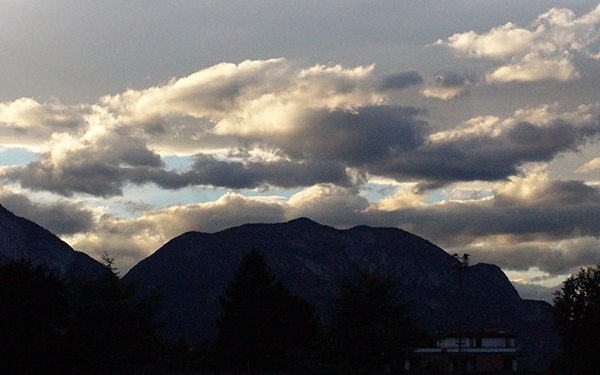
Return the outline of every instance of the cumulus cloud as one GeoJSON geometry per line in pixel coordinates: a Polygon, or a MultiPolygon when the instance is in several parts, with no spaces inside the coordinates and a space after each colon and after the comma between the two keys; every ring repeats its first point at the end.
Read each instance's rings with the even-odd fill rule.
{"type": "MultiPolygon", "coordinates": [[[[33,137],[47,137],[38,141],[39,157],[28,164],[1,167],[0,177],[32,190],[48,191],[66,196],[82,193],[104,197],[121,195],[127,185],[153,184],[164,189],[177,189],[189,186],[210,186],[234,189],[279,187],[299,188],[322,184],[333,184],[344,187],[363,182],[366,175],[391,178],[401,182],[419,181],[418,189],[430,189],[458,181],[495,181],[518,175],[523,164],[551,160],[560,153],[576,150],[595,137],[599,130],[596,106],[583,106],[573,113],[556,113],[555,108],[547,106],[516,111],[513,117],[502,120],[494,117],[474,118],[457,127],[432,134],[423,109],[393,105],[384,93],[419,83],[423,79],[415,72],[401,73],[377,79],[372,66],[347,69],[337,65],[303,68],[283,59],[248,61],[238,64],[220,64],[159,86],[104,97],[97,104],[68,107],[55,102],[42,104],[26,99],[4,105],[0,123],[6,128],[38,129],[33,137]],[[193,159],[189,168],[169,169],[162,160],[180,144],[179,154],[193,159]]],[[[430,95],[446,99],[463,92],[475,79],[470,75],[444,72],[432,87],[442,90],[430,95]]]]}
{"type": "Polygon", "coordinates": [[[590,236],[562,241],[559,241],[558,245],[549,243],[532,243],[503,245],[499,244],[491,244],[485,247],[468,247],[464,249],[481,261],[495,264],[505,269],[526,271],[534,267],[550,275],[564,275],[574,273],[581,267],[594,266],[600,264],[600,252],[598,239],[590,236]]]}
{"type": "Polygon", "coordinates": [[[216,201],[199,204],[192,204],[147,211],[136,218],[126,219],[110,214],[105,214],[96,219],[95,228],[91,231],[65,238],[75,249],[82,250],[98,258],[105,252],[116,257],[119,268],[125,271],[156,250],[170,239],[189,231],[199,231],[211,233],[247,223],[262,223],[281,222],[285,221],[285,210],[283,205],[279,203],[269,203],[247,198],[237,194],[225,194],[216,201]]]}
{"type": "Polygon", "coordinates": [[[290,218],[305,217],[310,217],[318,221],[326,223],[334,223],[339,227],[345,227],[352,226],[361,221],[364,213],[369,207],[369,203],[367,199],[358,195],[356,190],[352,189],[342,188],[330,185],[322,185],[312,187],[294,195],[289,199],[286,212],[286,217],[290,218]]]}
{"type": "Polygon", "coordinates": [[[45,103],[40,103],[30,98],[23,98],[10,102],[0,103],[0,136],[3,146],[18,147],[23,147],[35,150],[40,150],[50,137],[56,133],[73,133],[86,126],[86,116],[92,111],[89,105],[66,106],[55,100],[45,103]]]}
{"type": "MultiPolygon", "coordinates": [[[[335,138],[344,131],[340,124],[326,125],[328,112],[352,117],[357,108],[370,106],[365,119],[354,120],[358,132],[347,131],[348,141],[357,144],[348,154],[358,150],[358,136],[369,135],[367,120],[379,117],[378,125],[384,134],[394,128],[382,122],[393,111],[381,105],[382,114],[376,113],[385,98],[378,90],[379,81],[372,76],[373,67],[344,68],[340,66],[316,66],[300,69],[283,58],[264,61],[248,61],[238,64],[220,64],[166,84],[140,91],[129,90],[122,94],[104,97],[96,104],[84,108],[62,106],[57,103],[42,104],[26,99],[3,105],[5,115],[0,118],[9,129],[38,126],[45,130],[38,159],[25,166],[3,167],[0,175],[29,189],[50,191],[66,196],[82,193],[105,197],[122,194],[124,185],[154,182],[160,187],[174,189],[190,185],[209,185],[232,188],[250,188],[269,185],[287,188],[324,183],[348,185],[350,179],[345,171],[347,164],[343,157],[320,161],[309,152],[323,153],[324,144],[294,157],[277,154],[277,147],[284,146],[294,151],[289,139],[295,135],[298,140],[311,135],[303,133],[311,126],[307,121],[320,121],[321,126],[330,130],[329,135],[335,138]],[[194,155],[195,162],[189,171],[169,171],[161,160],[160,153],[170,152],[177,146],[184,155],[194,155]],[[215,155],[241,147],[250,152],[267,149],[274,156],[261,160],[246,157],[236,160],[215,155]]],[[[409,74],[405,79],[414,80],[414,74],[409,74]]]]}
{"type": "Polygon", "coordinates": [[[470,88],[477,80],[475,76],[471,74],[464,74],[453,72],[447,72],[436,75],[422,92],[423,96],[444,100],[448,100],[468,94],[470,88]]]}
{"type": "Polygon", "coordinates": [[[187,231],[214,232],[249,222],[280,222],[305,216],[324,224],[342,228],[363,224],[375,226],[396,226],[426,238],[450,251],[463,251],[472,254],[477,261],[494,263],[506,270],[526,270],[535,267],[550,275],[563,275],[580,266],[600,261],[597,243],[600,231],[600,191],[579,181],[552,180],[543,169],[533,169],[524,176],[493,184],[490,193],[477,198],[458,200],[442,200],[436,203],[427,203],[427,196],[416,193],[402,184],[395,195],[376,203],[370,201],[355,187],[341,187],[334,184],[319,184],[302,190],[289,198],[269,201],[245,197],[239,194],[225,194],[215,201],[162,208],[143,206],[139,216],[128,218],[91,211],[80,203],[59,202],[50,204],[33,202],[21,195],[5,191],[0,198],[0,203],[16,213],[28,217],[60,235],[75,248],[98,257],[106,251],[118,257],[120,267],[125,270],[163,245],[166,241],[187,231]]]}
{"type": "Polygon", "coordinates": [[[463,56],[480,59],[485,59],[500,65],[486,76],[488,82],[506,82],[517,81],[526,82],[546,80],[568,81],[580,77],[574,63],[575,55],[599,60],[600,56],[593,48],[600,38],[600,5],[586,14],[578,17],[569,9],[553,8],[537,17],[528,27],[520,27],[513,23],[508,23],[481,34],[472,31],[454,34],[446,40],[440,40],[435,44],[447,46],[463,56]]]}
{"type": "Polygon", "coordinates": [[[34,202],[25,195],[15,193],[2,189],[0,192],[0,204],[10,211],[28,219],[42,226],[57,235],[68,235],[90,231],[94,226],[93,213],[80,202],[74,202],[62,201],[47,203],[34,202]]]}
{"type": "MultiPolygon", "coordinates": [[[[596,187],[574,180],[552,180],[543,169],[531,169],[531,164],[542,165],[563,153],[576,151],[599,137],[598,104],[583,105],[573,112],[560,112],[558,104],[519,109],[509,117],[479,116],[442,130],[428,124],[428,113],[424,109],[396,105],[385,94],[423,83],[416,71],[377,78],[372,67],[313,66],[305,69],[283,59],[218,65],[146,90],[130,90],[118,95],[104,97],[92,105],[65,106],[55,101],[42,104],[28,98],[0,105],[0,132],[4,147],[21,144],[36,150],[38,158],[25,165],[0,166],[0,178],[20,184],[21,188],[72,197],[81,194],[109,197],[122,194],[129,185],[155,184],[158,188],[172,190],[193,186],[222,187],[238,190],[280,188],[301,190],[287,200],[266,201],[229,193],[211,202],[158,209],[132,201],[127,205],[137,217],[125,219],[114,214],[97,215],[80,203],[35,203],[18,194],[2,193],[0,202],[16,212],[20,212],[66,238],[74,247],[97,256],[106,251],[122,256],[129,266],[180,233],[191,230],[212,232],[248,222],[280,222],[305,215],[330,226],[349,227],[358,224],[401,227],[448,248],[460,246],[506,268],[536,267],[550,274],[568,271],[574,265],[594,261],[596,254],[582,248],[583,238],[600,237],[600,195],[596,187]],[[488,191],[471,194],[467,200],[450,197],[431,204],[432,188],[455,186],[487,180],[488,191]],[[371,203],[360,190],[369,179],[395,180],[398,192],[379,201],[371,203]],[[164,160],[173,153],[188,158],[182,167],[170,168],[164,160]],[[514,245],[521,242],[521,251],[539,256],[521,256],[514,245]],[[511,264],[512,255],[521,257],[523,263],[511,264]]],[[[472,75],[446,72],[427,85],[431,97],[447,99],[464,94],[477,81],[472,75]]],[[[579,169],[582,173],[595,170],[594,160],[579,169]]]]}
{"type": "Polygon", "coordinates": [[[588,141],[595,139],[600,131],[600,123],[595,114],[595,109],[584,107],[573,113],[555,113],[548,105],[540,108],[516,111],[514,116],[503,120],[493,117],[475,118],[465,122],[464,126],[430,135],[427,142],[413,152],[403,154],[395,160],[382,173],[404,175],[425,180],[421,187],[426,188],[431,186],[438,187],[448,182],[481,180],[486,181],[501,180],[519,174],[522,165],[532,162],[547,162],[564,152],[577,150],[588,141]]]}
{"type": "Polygon", "coordinates": [[[125,174],[130,181],[140,184],[151,182],[162,188],[175,189],[192,185],[215,186],[237,189],[276,186],[286,188],[293,188],[326,182],[330,182],[342,185],[350,185],[351,182],[343,164],[332,162],[307,161],[294,162],[286,160],[281,160],[258,162],[246,161],[248,162],[217,160],[213,155],[194,155],[194,162],[190,170],[181,173],[152,168],[132,169],[125,174]]]}

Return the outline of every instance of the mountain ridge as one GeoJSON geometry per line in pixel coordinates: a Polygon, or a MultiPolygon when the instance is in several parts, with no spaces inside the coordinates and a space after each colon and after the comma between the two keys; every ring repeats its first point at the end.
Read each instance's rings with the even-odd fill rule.
{"type": "Polygon", "coordinates": [[[49,231],[32,221],[14,214],[0,204],[0,261],[30,259],[36,264],[43,263],[61,276],[80,277],[99,275],[105,272],[103,265],[86,254],[73,249],[66,243],[49,231]]]}
{"type": "Polygon", "coordinates": [[[307,218],[301,218],[282,223],[260,224],[245,224],[214,233],[188,232],[169,241],[154,253],[134,266],[124,277],[146,288],[162,288],[166,308],[161,313],[161,318],[169,322],[165,332],[171,340],[183,339],[192,342],[210,339],[216,333],[215,320],[221,312],[218,301],[243,256],[254,247],[261,252],[274,273],[279,277],[290,291],[308,300],[320,315],[325,318],[340,279],[348,274],[356,264],[366,268],[376,269],[394,276],[405,302],[411,303],[420,322],[431,334],[438,329],[453,329],[459,324],[457,317],[461,309],[468,318],[463,323],[465,327],[480,328],[491,325],[520,335],[525,348],[529,353],[528,366],[539,369],[556,350],[557,338],[550,315],[551,305],[546,302],[523,300],[500,268],[494,265],[478,263],[462,271],[462,289],[458,289],[457,259],[429,241],[398,228],[376,228],[362,225],[347,229],[340,229],[319,224],[307,218]]]}
{"type": "MultiPolygon", "coordinates": [[[[528,354],[524,368],[543,370],[552,356],[557,354],[558,338],[550,314],[552,306],[545,301],[523,300],[500,268],[492,264],[478,263],[463,270],[460,291],[457,272],[458,260],[431,242],[398,228],[377,228],[361,225],[345,230],[319,224],[307,218],[299,218],[285,223],[263,224],[246,224],[214,233],[188,232],[174,238],[132,268],[122,279],[136,283],[144,290],[160,288],[164,297],[159,319],[166,324],[164,332],[170,340],[183,339],[191,343],[212,338],[216,332],[215,322],[221,311],[218,302],[243,256],[253,247],[260,251],[276,276],[280,278],[290,291],[308,300],[325,320],[340,279],[349,274],[356,265],[389,273],[396,278],[400,293],[412,306],[419,323],[431,333],[438,329],[452,329],[457,327],[459,312],[463,312],[463,327],[475,329],[491,325],[519,335],[523,348],[528,354]]],[[[83,276],[105,271],[104,266],[85,254],[74,250],[58,237],[32,221],[15,215],[0,205],[0,261],[30,258],[36,263],[44,263],[63,276],[83,276]]]]}

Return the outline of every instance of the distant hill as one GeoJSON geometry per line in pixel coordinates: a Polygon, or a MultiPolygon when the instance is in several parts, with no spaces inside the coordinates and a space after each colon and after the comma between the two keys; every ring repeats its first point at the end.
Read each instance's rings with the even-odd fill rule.
{"type": "Polygon", "coordinates": [[[77,277],[89,275],[99,275],[106,271],[103,265],[86,254],[74,250],[67,244],[49,231],[29,220],[15,215],[0,205],[0,261],[15,260],[27,258],[32,260],[36,264],[43,263],[62,276],[73,276],[77,277]]]}
{"type": "Polygon", "coordinates": [[[431,242],[397,228],[376,228],[360,226],[345,230],[338,230],[303,218],[280,224],[247,224],[212,234],[196,232],[189,232],[173,239],[134,267],[124,276],[125,280],[138,282],[145,289],[160,288],[164,300],[160,318],[166,323],[165,334],[172,340],[182,339],[191,342],[212,338],[216,332],[215,320],[221,312],[217,297],[222,295],[242,257],[253,247],[263,254],[272,270],[285,284],[289,290],[305,298],[325,317],[340,278],[349,273],[355,264],[393,274],[397,278],[401,295],[410,303],[422,326],[432,333],[437,329],[457,329],[459,312],[462,311],[462,327],[475,329],[492,326],[520,335],[519,343],[529,356],[520,366],[531,369],[544,369],[551,357],[557,353],[558,339],[550,314],[551,305],[542,301],[523,300],[498,266],[487,264],[475,264],[462,272],[462,295],[459,291],[457,267],[459,261],[431,242]]]}

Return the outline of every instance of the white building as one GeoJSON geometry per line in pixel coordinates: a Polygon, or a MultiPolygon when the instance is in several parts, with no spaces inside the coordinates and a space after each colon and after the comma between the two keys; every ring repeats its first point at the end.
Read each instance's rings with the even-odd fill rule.
{"type": "Polygon", "coordinates": [[[472,330],[462,330],[461,334],[456,331],[443,332],[438,334],[436,348],[417,348],[405,362],[405,370],[413,370],[427,368],[445,373],[456,372],[460,369],[464,372],[482,373],[517,372],[517,359],[522,356],[516,346],[516,336],[494,328],[488,328],[476,332],[472,330]]]}

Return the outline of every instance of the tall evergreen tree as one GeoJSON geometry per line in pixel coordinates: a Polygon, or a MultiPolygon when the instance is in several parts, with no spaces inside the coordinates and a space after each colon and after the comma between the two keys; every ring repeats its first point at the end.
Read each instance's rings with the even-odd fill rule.
{"type": "Polygon", "coordinates": [[[222,364],[231,370],[276,370],[285,368],[286,353],[290,350],[306,343],[315,337],[318,326],[318,321],[311,306],[304,300],[289,293],[282,283],[270,270],[264,258],[257,250],[253,248],[242,260],[229,286],[225,290],[225,296],[219,299],[224,313],[217,321],[218,332],[215,347],[222,364]]]}
{"type": "Polygon", "coordinates": [[[337,348],[338,364],[345,366],[355,373],[366,373],[388,369],[396,363],[401,362],[404,354],[413,347],[416,340],[424,338],[426,334],[415,326],[415,321],[409,313],[409,306],[401,302],[401,298],[398,294],[396,282],[391,275],[386,275],[376,271],[368,271],[357,267],[353,275],[342,280],[338,297],[334,299],[334,307],[331,313],[331,341],[337,348]]]}
{"type": "Polygon", "coordinates": [[[159,307],[159,298],[157,293],[150,293],[140,296],[136,285],[125,282],[118,277],[118,270],[114,264],[114,260],[105,254],[103,260],[107,271],[103,277],[76,280],[72,282],[72,321],[66,338],[70,356],[68,360],[72,373],[101,374],[127,374],[138,373],[149,363],[156,360],[162,349],[162,340],[158,333],[159,326],[154,319],[159,307]]]}

